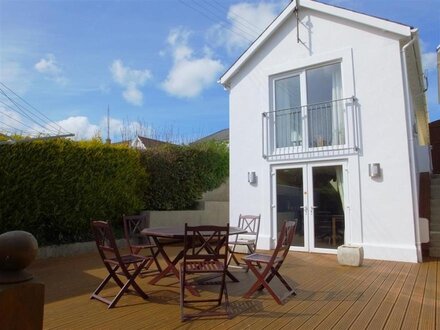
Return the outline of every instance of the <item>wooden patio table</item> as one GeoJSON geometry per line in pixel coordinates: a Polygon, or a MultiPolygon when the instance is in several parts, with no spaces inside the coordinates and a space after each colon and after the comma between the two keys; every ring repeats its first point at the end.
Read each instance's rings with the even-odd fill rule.
{"type": "MultiPolygon", "coordinates": [[[[161,279],[166,276],[170,273],[174,273],[174,275],[180,280],[179,272],[176,266],[183,257],[184,251],[182,245],[182,249],[176,256],[172,261],[168,255],[163,247],[168,243],[160,240],[160,238],[180,239],[183,241],[185,234],[184,226],[177,227],[160,227],[146,228],[141,231],[141,235],[150,236],[155,242],[159,252],[162,256],[167,264],[166,268],[149,282],[151,284],[155,284],[161,279]]],[[[230,227],[229,232],[229,236],[233,235],[244,234],[248,232],[238,227],[230,227]]],[[[239,280],[231,273],[227,269],[227,275],[231,280],[235,282],[239,282],[239,280]]]]}

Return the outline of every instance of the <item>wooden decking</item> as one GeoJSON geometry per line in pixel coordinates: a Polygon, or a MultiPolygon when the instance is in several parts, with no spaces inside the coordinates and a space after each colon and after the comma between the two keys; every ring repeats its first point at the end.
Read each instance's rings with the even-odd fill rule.
{"type": "Polygon", "coordinates": [[[295,288],[298,294],[287,299],[284,305],[280,306],[264,291],[252,299],[245,299],[241,297],[254,280],[253,275],[240,270],[234,271],[241,283],[228,282],[228,288],[233,314],[233,319],[202,319],[181,323],[179,315],[179,297],[177,280],[170,277],[162,280],[154,286],[148,284],[149,276],[138,281],[151,298],[146,301],[134,295],[125,295],[116,308],[108,310],[105,304],[88,298],[106,273],[96,253],[86,255],[37,261],[30,269],[37,278],[46,284],[46,296],[44,328],[79,329],[93,328],[98,329],[173,329],[177,328],[190,329],[313,329],[440,329],[440,265],[438,259],[433,259],[421,264],[416,264],[366,260],[362,267],[354,268],[337,265],[336,256],[291,252],[281,271],[295,288]]]}

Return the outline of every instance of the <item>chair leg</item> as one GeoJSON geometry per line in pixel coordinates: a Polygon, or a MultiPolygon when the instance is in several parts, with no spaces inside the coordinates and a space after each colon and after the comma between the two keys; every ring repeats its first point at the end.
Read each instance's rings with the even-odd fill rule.
{"type": "Polygon", "coordinates": [[[180,285],[180,311],[181,321],[185,321],[186,320],[184,312],[184,303],[185,285],[185,276],[181,270],[180,273],[180,279],[179,277],[180,285]]]}
{"type": "Polygon", "coordinates": [[[296,295],[296,293],[294,289],[292,288],[291,287],[287,282],[281,275],[277,270],[275,274],[281,282],[286,288],[290,293],[292,295],[296,295]]]}
{"type": "Polygon", "coordinates": [[[241,265],[240,264],[240,263],[236,256],[235,255],[235,251],[236,245],[235,243],[233,247],[231,251],[230,249],[230,253],[229,258],[227,264],[228,265],[230,264],[231,260],[234,260],[237,266],[241,265]]]}
{"type": "Polygon", "coordinates": [[[151,253],[157,268],[159,272],[162,272],[162,269],[157,259],[159,253],[158,249],[155,253],[154,248],[150,248],[151,253]]]}
{"type": "MultiPolygon", "coordinates": [[[[250,262],[251,261],[245,260],[248,270],[249,268],[256,277],[256,281],[254,283],[249,289],[243,296],[243,297],[248,298],[250,298],[253,293],[263,286],[264,276],[265,278],[266,274],[263,274],[256,270],[254,265],[250,262]]],[[[262,273],[266,273],[268,272],[264,272],[262,273]]]]}
{"type": "MultiPolygon", "coordinates": [[[[250,255],[251,254],[257,253],[256,252],[256,245],[252,244],[253,245],[247,245],[247,247],[250,255]]],[[[261,269],[262,268],[261,263],[257,261],[256,263],[258,267],[259,268],[261,269]]],[[[248,272],[248,269],[245,271],[248,272]]]]}
{"type": "Polygon", "coordinates": [[[123,285],[122,281],[119,279],[115,272],[119,269],[119,266],[116,266],[113,268],[106,264],[106,267],[109,273],[105,279],[104,279],[93,293],[90,299],[97,298],[93,296],[95,296],[99,295],[99,294],[105,286],[106,286],[110,279],[113,279],[119,287],[122,287],[123,285]]]}
{"type": "Polygon", "coordinates": [[[280,298],[270,286],[269,284],[273,277],[277,276],[283,284],[288,290],[288,295],[296,295],[296,292],[289,285],[281,275],[279,274],[278,269],[271,267],[269,275],[267,270],[260,273],[251,262],[246,260],[246,263],[251,270],[257,278],[255,282],[248,291],[244,294],[243,298],[250,298],[252,294],[256,291],[260,291],[265,288],[278,304],[282,305],[282,302],[280,298]]]}

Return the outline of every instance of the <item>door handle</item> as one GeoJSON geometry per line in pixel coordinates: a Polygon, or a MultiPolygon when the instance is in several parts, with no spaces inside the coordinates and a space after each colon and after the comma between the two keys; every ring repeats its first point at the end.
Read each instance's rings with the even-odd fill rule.
{"type": "Polygon", "coordinates": [[[312,209],[314,209],[318,208],[318,206],[311,206],[312,209]]]}
{"type": "Polygon", "coordinates": [[[300,209],[303,209],[305,213],[306,212],[308,211],[308,210],[307,206],[300,206],[300,209]]]}

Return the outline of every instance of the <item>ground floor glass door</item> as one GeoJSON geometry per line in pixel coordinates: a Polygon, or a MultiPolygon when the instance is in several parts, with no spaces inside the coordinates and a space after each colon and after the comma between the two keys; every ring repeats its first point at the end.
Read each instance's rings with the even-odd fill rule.
{"type": "Polygon", "coordinates": [[[343,164],[331,165],[314,165],[308,164],[286,168],[277,168],[275,177],[276,209],[276,221],[277,231],[281,228],[283,222],[287,220],[294,220],[298,222],[296,234],[292,248],[296,250],[311,251],[325,249],[335,250],[339,245],[344,244],[345,234],[345,216],[344,212],[345,204],[343,164]]]}

